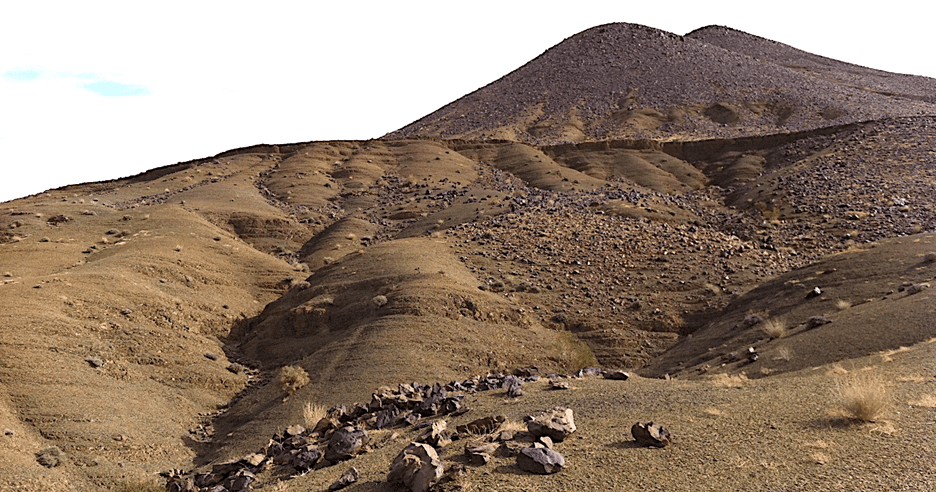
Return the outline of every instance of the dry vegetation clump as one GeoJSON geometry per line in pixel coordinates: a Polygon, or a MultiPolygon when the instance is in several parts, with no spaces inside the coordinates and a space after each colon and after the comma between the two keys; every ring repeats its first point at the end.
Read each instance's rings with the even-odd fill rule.
{"type": "Polygon", "coordinates": [[[792,348],[788,346],[784,345],[777,348],[777,355],[776,359],[786,361],[791,361],[793,354],[792,348]]]}
{"type": "Polygon", "coordinates": [[[837,389],[838,404],[847,417],[854,420],[865,422],[873,422],[879,419],[887,409],[889,401],[889,396],[886,383],[880,375],[875,374],[864,371],[855,374],[839,382],[837,389]]]}
{"type": "Polygon", "coordinates": [[[836,301],[835,306],[839,311],[843,311],[848,309],[852,306],[851,302],[848,301],[843,299],[840,299],[836,301]]]}
{"type": "Polygon", "coordinates": [[[787,331],[786,322],[781,318],[771,318],[770,320],[764,321],[761,328],[764,333],[773,339],[778,339],[783,337],[787,331]]]}
{"type": "Polygon", "coordinates": [[[282,367],[278,380],[278,383],[280,387],[287,396],[290,396],[310,382],[309,374],[300,366],[291,365],[282,367]]]}
{"type": "Polygon", "coordinates": [[[924,261],[930,263],[936,263],[936,251],[933,251],[925,253],[924,257],[924,261]]]}
{"type": "Polygon", "coordinates": [[[307,402],[303,409],[303,419],[306,427],[311,429],[323,418],[327,415],[327,409],[322,405],[310,402],[307,402]]]}

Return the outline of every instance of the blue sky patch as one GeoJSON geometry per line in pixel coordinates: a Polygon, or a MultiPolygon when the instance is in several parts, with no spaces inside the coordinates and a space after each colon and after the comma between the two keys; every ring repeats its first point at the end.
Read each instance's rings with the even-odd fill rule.
{"type": "Polygon", "coordinates": [[[39,78],[42,74],[39,70],[31,69],[25,69],[21,70],[14,70],[2,73],[2,78],[16,82],[25,82],[34,80],[39,78]]]}
{"type": "Polygon", "coordinates": [[[82,87],[102,96],[109,97],[134,96],[143,96],[151,94],[152,90],[142,85],[126,84],[110,81],[99,81],[86,84],[82,87]]]}

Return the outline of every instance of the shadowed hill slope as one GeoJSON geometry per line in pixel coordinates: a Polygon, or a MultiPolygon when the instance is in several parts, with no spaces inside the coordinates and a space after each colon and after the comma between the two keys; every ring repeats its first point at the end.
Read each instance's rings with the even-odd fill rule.
{"type": "MultiPolygon", "coordinates": [[[[932,114],[936,108],[925,96],[934,82],[923,77],[905,77],[891,86],[867,88],[863,86],[884,74],[866,69],[852,78],[847,77],[850,64],[836,63],[831,76],[821,78],[791,65],[790,50],[779,50],[786,56],[756,57],[743,50],[757,39],[732,37],[728,43],[711,28],[682,36],[639,25],[621,23],[599,26],[574,35],[508,75],[390,134],[386,138],[436,137],[481,139],[500,138],[538,144],[549,144],[635,137],[668,138],[689,138],[724,137],[792,131],[898,115],[932,114]]],[[[755,46],[750,53],[762,54],[755,46]]]]}

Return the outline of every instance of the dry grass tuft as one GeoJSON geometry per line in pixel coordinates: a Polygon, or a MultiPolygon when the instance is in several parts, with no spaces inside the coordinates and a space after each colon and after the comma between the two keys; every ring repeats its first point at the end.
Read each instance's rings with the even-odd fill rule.
{"type": "Polygon", "coordinates": [[[282,367],[278,380],[279,386],[287,396],[290,396],[310,382],[308,373],[300,366],[291,365],[282,367]]]}
{"type": "Polygon", "coordinates": [[[303,409],[303,419],[306,428],[311,429],[323,418],[327,415],[327,408],[323,405],[307,402],[303,409]]]}
{"type": "Polygon", "coordinates": [[[840,299],[836,301],[835,306],[837,310],[842,311],[849,309],[852,305],[849,301],[842,299],[840,299]]]}
{"type": "Polygon", "coordinates": [[[786,335],[787,331],[786,322],[781,318],[772,318],[763,322],[761,328],[766,335],[773,339],[779,339],[786,335]]]}
{"type": "Polygon", "coordinates": [[[889,395],[885,380],[879,375],[864,370],[839,382],[836,393],[838,404],[848,418],[863,422],[875,422],[884,414],[889,404],[889,395]]]}
{"type": "Polygon", "coordinates": [[[791,347],[786,345],[784,345],[777,348],[777,355],[775,359],[776,360],[790,361],[792,359],[793,351],[791,347]]]}
{"type": "Polygon", "coordinates": [[[500,424],[498,428],[499,431],[527,431],[527,427],[526,423],[512,420],[508,420],[500,424]]]}

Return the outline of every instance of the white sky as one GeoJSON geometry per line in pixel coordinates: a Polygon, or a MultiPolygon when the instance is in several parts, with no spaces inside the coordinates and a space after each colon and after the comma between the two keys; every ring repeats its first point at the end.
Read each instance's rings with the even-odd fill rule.
{"type": "Polygon", "coordinates": [[[916,1],[891,1],[866,10],[854,2],[793,1],[762,3],[746,1],[625,1],[522,2],[477,0],[469,2],[366,1],[250,2],[214,1],[105,2],[68,0],[5,2],[0,31],[0,202],[65,185],[129,176],[151,168],[209,156],[237,147],[317,140],[375,138],[403,126],[508,73],[569,36],[596,25],[612,22],[639,23],[679,34],[710,24],[725,25],[828,57],[888,71],[936,77],[929,18],[916,1]],[[134,94],[109,98],[94,91],[124,85],[134,94]]]}

